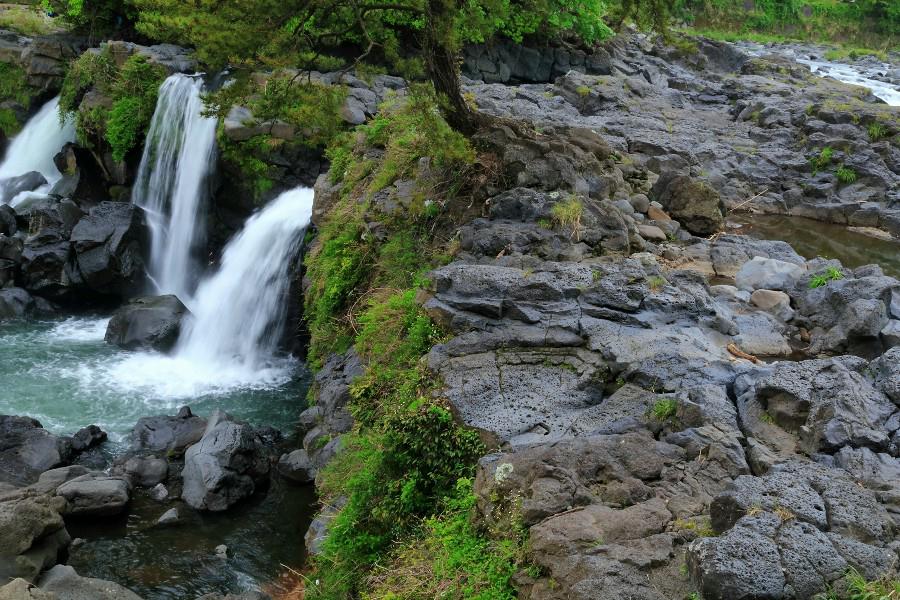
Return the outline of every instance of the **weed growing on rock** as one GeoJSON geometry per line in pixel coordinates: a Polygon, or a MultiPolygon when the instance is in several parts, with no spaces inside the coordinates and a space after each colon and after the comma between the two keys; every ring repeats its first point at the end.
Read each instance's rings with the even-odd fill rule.
{"type": "Polygon", "coordinates": [[[668,282],[664,277],[656,275],[658,276],[652,276],[647,279],[647,283],[651,291],[655,292],[663,288],[668,282]]]}
{"type": "Polygon", "coordinates": [[[570,236],[577,241],[580,237],[580,232],[582,227],[581,222],[584,210],[584,207],[581,199],[574,195],[570,195],[566,200],[558,202],[551,207],[551,213],[553,221],[559,228],[570,230],[570,236]]]}
{"type": "Polygon", "coordinates": [[[835,174],[838,179],[841,183],[848,184],[854,183],[858,178],[857,173],[852,168],[842,165],[836,169],[835,174]]]}
{"type": "Polygon", "coordinates": [[[832,266],[827,268],[824,274],[813,276],[810,280],[809,285],[810,289],[821,287],[832,281],[843,279],[843,273],[837,268],[832,266]]]}
{"type": "Polygon", "coordinates": [[[881,122],[875,121],[868,125],[867,130],[869,137],[872,142],[876,142],[882,139],[887,136],[887,129],[881,122]]]}
{"type": "Polygon", "coordinates": [[[653,418],[659,421],[665,421],[674,417],[677,411],[678,404],[676,399],[672,398],[662,398],[655,402],[650,411],[653,418]]]}
{"type": "Polygon", "coordinates": [[[810,161],[814,176],[820,170],[830,164],[833,154],[833,149],[827,146],[822,149],[818,155],[810,159],[810,161]]]}

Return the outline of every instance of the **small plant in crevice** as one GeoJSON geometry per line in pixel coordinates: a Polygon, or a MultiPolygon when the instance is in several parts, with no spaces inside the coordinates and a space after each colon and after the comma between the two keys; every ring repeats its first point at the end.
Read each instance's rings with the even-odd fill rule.
{"type": "Polygon", "coordinates": [[[561,229],[568,229],[572,238],[577,241],[580,239],[580,234],[582,227],[581,223],[584,211],[584,206],[580,198],[574,195],[570,195],[566,200],[558,202],[551,207],[551,215],[554,223],[561,229]]]}
{"type": "Polygon", "coordinates": [[[877,121],[874,121],[867,126],[867,132],[869,137],[872,142],[876,142],[886,137],[888,133],[887,128],[881,123],[877,121]]]}
{"type": "Polygon", "coordinates": [[[859,178],[855,170],[843,164],[836,169],[835,174],[837,178],[841,183],[848,184],[854,183],[859,178]]]}
{"type": "Polygon", "coordinates": [[[676,399],[672,398],[661,398],[654,403],[650,410],[650,413],[653,418],[659,421],[666,421],[674,417],[677,411],[678,404],[676,399]]]}
{"type": "Polygon", "coordinates": [[[810,289],[815,289],[827,285],[829,282],[843,279],[844,275],[838,268],[831,266],[826,269],[825,273],[814,276],[810,279],[809,286],[810,289]]]}
{"type": "Polygon", "coordinates": [[[664,277],[657,275],[656,276],[652,276],[647,279],[647,283],[651,291],[655,292],[663,288],[668,282],[664,277]]]}
{"type": "Polygon", "coordinates": [[[815,175],[821,170],[831,163],[833,155],[833,148],[826,146],[815,156],[810,159],[813,175],[815,175]]]}

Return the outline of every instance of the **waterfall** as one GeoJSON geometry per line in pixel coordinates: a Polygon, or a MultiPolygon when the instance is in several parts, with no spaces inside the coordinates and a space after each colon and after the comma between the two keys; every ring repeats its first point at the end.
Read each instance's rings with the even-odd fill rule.
{"type": "MultiPolygon", "coordinates": [[[[6,156],[0,166],[0,180],[18,176],[34,171],[40,172],[49,183],[37,191],[46,193],[62,176],[54,164],[54,157],[66,143],[76,140],[74,122],[70,119],[63,124],[60,120],[59,109],[59,96],[45,103],[12,140],[6,152],[6,156]]],[[[0,203],[16,203],[0,190],[0,203]]]]}
{"type": "Polygon", "coordinates": [[[206,199],[206,180],[214,164],[216,119],[202,116],[202,79],[176,73],[167,78],[160,88],[157,105],[151,123],[132,195],[132,202],[145,210],[151,235],[150,275],[158,293],[172,293],[187,301],[193,291],[193,284],[199,271],[196,253],[205,240],[205,226],[203,210],[206,199]]]}
{"type": "Polygon", "coordinates": [[[311,217],[313,193],[309,188],[298,188],[283,193],[262,210],[249,218],[241,232],[227,244],[219,271],[200,285],[191,304],[192,316],[176,346],[176,355],[197,362],[211,362],[223,365],[234,364],[251,370],[262,366],[275,352],[285,324],[288,289],[290,285],[290,267],[311,217]]]}

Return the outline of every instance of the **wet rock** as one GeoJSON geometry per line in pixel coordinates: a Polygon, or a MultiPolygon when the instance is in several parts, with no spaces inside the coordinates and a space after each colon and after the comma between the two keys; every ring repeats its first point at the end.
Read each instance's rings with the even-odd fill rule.
{"type": "Polygon", "coordinates": [[[769,259],[761,257],[755,257],[743,265],[735,276],[735,283],[738,288],[751,292],[760,289],[781,291],[793,288],[795,284],[804,274],[804,269],[796,264],[774,259],[769,259]]]}
{"type": "Polygon", "coordinates": [[[0,234],[7,236],[13,236],[18,230],[18,226],[16,220],[16,214],[14,209],[7,204],[0,205],[0,234]]]}
{"type": "Polygon", "coordinates": [[[223,544],[216,546],[215,551],[216,556],[224,559],[228,557],[228,549],[226,545],[223,544]]]}
{"type": "Polygon", "coordinates": [[[128,202],[101,202],[76,224],[71,235],[73,257],[67,269],[67,273],[72,282],[83,285],[92,290],[102,294],[126,296],[138,290],[143,283],[144,271],[143,256],[148,242],[142,209],[128,202]]]}
{"type": "Polygon", "coordinates": [[[182,499],[191,506],[199,510],[222,511],[251,495],[269,479],[269,452],[260,436],[250,425],[238,422],[228,415],[217,410],[210,418],[202,438],[188,449],[185,455],[185,465],[182,475],[184,484],[182,499]]]}
{"type": "Polygon", "coordinates": [[[182,321],[189,312],[186,306],[174,295],[136,298],[117,310],[109,322],[104,340],[108,343],[127,349],[149,348],[161,351],[169,351],[177,341],[181,330],[182,321]]]}
{"type": "Polygon", "coordinates": [[[277,468],[280,475],[292,482],[304,484],[314,482],[317,470],[310,459],[305,449],[298,449],[289,453],[282,455],[278,461],[277,468]]]}
{"type": "Polygon", "coordinates": [[[79,576],[72,567],[65,565],[57,565],[42,575],[38,581],[38,585],[41,590],[52,593],[59,600],[142,600],[139,596],[126,588],[114,582],[79,576]]]}
{"type": "Polygon", "coordinates": [[[150,490],[149,494],[152,499],[158,502],[162,502],[168,499],[169,493],[167,489],[163,483],[159,483],[150,490]]]}
{"type": "Polygon", "coordinates": [[[64,464],[72,458],[71,442],[65,438],[60,438],[45,430],[38,421],[27,417],[8,416],[0,415],[0,482],[7,482],[18,486],[27,485],[36,481],[42,472],[64,464]]]}
{"type": "Polygon", "coordinates": [[[177,454],[182,454],[186,448],[200,440],[206,428],[206,420],[198,416],[193,415],[189,407],[182,407],[176,416],[165,416],[145,417],[140,419],[132,430],[131,437],[132,449],[139,453],[146,453],[163,452],[177,454]]]}
{"type": "Polygon", "coordinates": [[[100,473],[91,473],[71,480],[58,487],[55,493],[66,500],[68,504],[65,510],[65,514],[75,516],[91,517],[115,515],[124,511],[130,500],[131,491],[128,482],[121,478],[107,476],[100,473]]]}
{"type": "Polygon", "coordinates": [[[661,177],[653,189],[653,196],[660,202],[671,217],[677,220],[690,232],[696,235],[710,236],[724,227],[723,204],[718,192],[704,182],[685,176],[678,175],[673,177],[661,177]]]}
{"type": "Polygon", "coordinates": [[[156,520],[156,525],[160,527],[165,527],[175,525],[180,523],[181,519],[177,508],[171,508],[161,515],[157,521],[156,520]]]}
{"type": "Polygon", "coordinates": [[[36,305],[33,297],[25,289],[14,287],[8,288],[0,289],[0,320],[7,319],[22,318],[34,311],[36,305]]]}
{"type": "Polygon", "coordinates": [[[96,425],[91,425],[81,429],[72,436],[71,441],[72,449],[76,452],[82,452],[98,445],[107,440],[107,433],[103,431],[96,425]]]}
{"type": "Polygon", "coordinates": [[[47,183],[47,181],[41,173],[36,171],[32,171],[21,175],[0,180],[0,196],[7,202],[11,200],[19,193],[28,191],[32,191],[47,183]]]}
{"type": "Polygon", "coordinates": [[[131,457],[123,464],[123,471],[137,487],[152,488],[165,481],[169,471],[167,460],[153,457],[131,457]]]}

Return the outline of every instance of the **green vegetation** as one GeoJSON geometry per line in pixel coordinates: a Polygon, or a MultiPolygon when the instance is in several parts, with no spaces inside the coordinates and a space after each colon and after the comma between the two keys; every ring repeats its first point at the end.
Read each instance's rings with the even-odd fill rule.
{"type": "Polygon", "coordinates": [[[130,23],[134,15],[131,0],[40,0],[39,5],[46,11],[50,11],[61,16],[62,20],[72,29],[76,32],[87,36],[89,45],[93,45],[96,40],[113,38],[118,30],[127,27],[130,23]]]}
{"type": "Polygon", "coordinates": [[[847,46],[828,50],[823,57],[830,61],[839,61],[849,59],[854,60],[866,56],[873,56],[881,60],[887,61],[888,57],[887,52],[884,50],[866,48],[846,47],[847,46]]]}
{"type": "MultiPolygon", "coordinates": [[[[25,109],[29,108],[34,96],[34,92],[28,85],[26,72],[20,67],[13,64],[0,62],[0,101],[9,101],[19,104],[25,109]]],[[[0,113],[0,129],[7,136],[17,133],[21,126],[15,112],[9,108],[1,108],[0,113]]]]}
{"type": "Polygon", "coordinates": [[[676,531],[691,531],[699,537],[712,537],[716,536],[716,532],[712,527],[710,517],[698,517],[687,519],[676,519],[672,524],[672,529],[676,531]]]}
{"type": "Polygon", "coordinates": [[[119,69],[106,51],[98,53],[87,52],[72,63],[63,83],[60,95],[60,106],[62,118],[76,117],[76,128],[80,144],[93,148],[99,144],[107,144],[115,161],[122,161],[129,151],[139,147],[154,112],[159,88],[165,76],[164,68],[151,64],[143,55],[135,54],[128,58],[119,69]],[[82,100],[91,89],[98,95],[89,106],[81,106],[82,100]]]}
{"type": "Polygon", "coordinates": [[[896,579],[882,578],[869,581],[853,567],[844,576],[844,582],[846,589],[846,594],[839,594],[833,590],[816,596],[816,600],[900,600],[900,580],[896,579]]]}
{"type": "Polygon", "coordinates": [[[810,289],[813,289],[827,285],[829,282],[843,279],[843,273],[836,267],[831,266],[826,269],[825,273],[814,276],[810,279],[809,285],[810,289]]]}
{"type": "Polygon", "coordinates": [[[650,409],[650,413],[653,418],[659,421],[666,421],[672,418],[676,415],[678,406],[677,400],[673,398],[659,398],[650,409]]]}
{"type": "Polygon", "coordinates": [[[813,175],[830,164],[833,154],[833,149],[827,146],[822,149],[818,155],[810,159],[810,163],[813,171],[813,175]]]}
{"type": "MultiPolygon", "coordinates": [[[[475,505],[471,479],[461,479],[457,482],[455,495],[446,500],[444,514],[426,519],[421,530],[421,538],[400,544],[387,566],[374,572],[367,582],[368,593],[362,595],[364,599],[463,598],[476,598],[488,600],[511,600],[517,596],[512,591],[511,580],[521,559],[524,530],[516,528],[495,539],[486,538],[472,525],[471,514],[475,505]]],[[[539,572],[532,567],[532,576],[539,576],[539,572]]]]}
{"type": "Polygon", "coordinates": [[[880,56],[884,50],[896,47],[900,29],[900,3],[884,0],[859,0],[852,2],[833,0],[756,0],[748,4],[742,0],[675,0],[672,11],[675,17],[692,25],[694,31],[705,35],[711,33],[720,38],[747,39],[760,42],[781,41],[792,39],[847,44],[866,47],[835,50],[829,57],[839,58],[874,54],[880,56]]]}
{"type": "Polygon", "coordinates": [[[852,183],[856,181],[858,177],[857,173],[852,168],[845,165],[841,165],[836,169],[835,174],[838,179],[841,183],[848,184],[852,183]]]}
{"type": "Polygon", "coordinates": [[[46,35],[57,29],[53,20],[46,15],[43,11],[34,6],[20,5],[6,5],[0,11],[0,29],[8,29],[29,36],[46,35]]]}
{"type": "Polygon", "coordinates": [[[567,199],[556,203],[552,206],[551,211],[552,220],[557,227],[569,230],[572,238],[576,240],[580,239],[581,226],[581,220],[583,216],[584,206],[580,198],[574,195],[570,195],[567,199]]]}
{"type": "Polygon", "coordinates": [[[869,137],[872,142],[876,142],[886,137],[888,133],[887,129],[884,125],[877,121],[874,121],[867,126],[867,130],[869,137]]]}
{"type": "Polygon", "coordinates": [[[664,277],[656,275],[657,276],[652,276],[647,279],[647,283],[651,291],[657,291],[665,286],[668,282],[664,277]]]}

